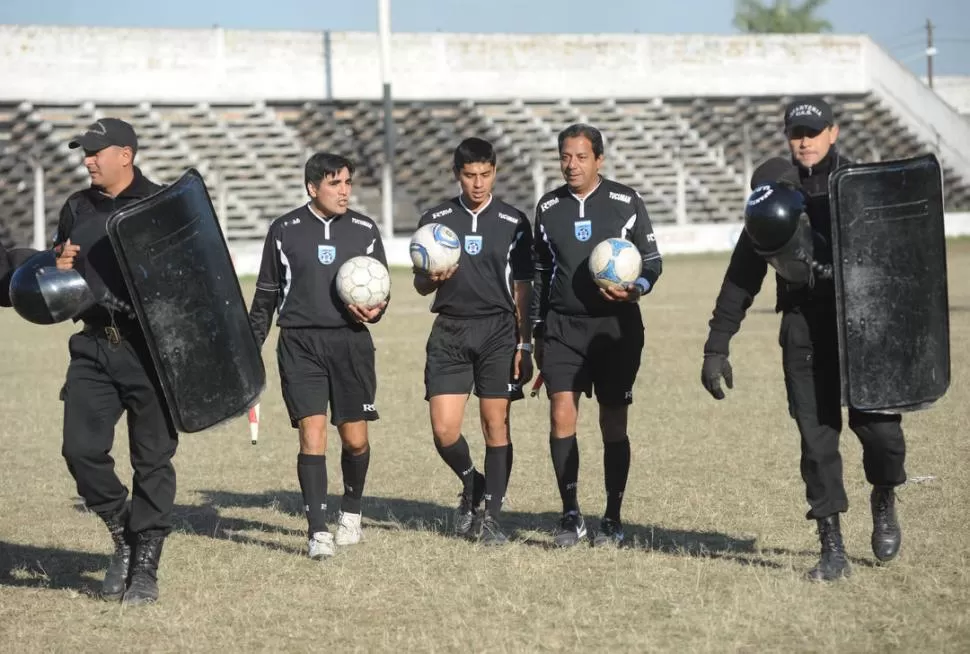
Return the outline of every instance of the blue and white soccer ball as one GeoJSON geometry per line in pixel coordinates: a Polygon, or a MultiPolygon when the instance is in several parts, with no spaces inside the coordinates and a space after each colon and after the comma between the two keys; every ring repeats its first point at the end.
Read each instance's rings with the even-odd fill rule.
{"type": "Polygon", "coordinates": [[[383,264],[375,258],[368,256],[357,256],[348,260],[339,268],[335,282],[338,295],[345,304],[361,306],[367,309],[372,309],[378,306],[388,298],[390,289],[390,277],[389,272],[383,264]]]}
{"type": "Polygon", "coordinates": [[[642,265],[642,260],[640,252],[632,242],[621,238],[609,238],[596,245],[589,257],[589,269],[594,282],[601,288],[617,287],[633,283],[640,276],[642,265]]]}
{"type": "Polygon", "coordinates": [[[418,229],[411,238],[409,252],[414,267],[430,274],[443,273],[458,263],[461,253],[461,241],[455,232],[446,226],[438,223],[429,223],[418,229]]]}

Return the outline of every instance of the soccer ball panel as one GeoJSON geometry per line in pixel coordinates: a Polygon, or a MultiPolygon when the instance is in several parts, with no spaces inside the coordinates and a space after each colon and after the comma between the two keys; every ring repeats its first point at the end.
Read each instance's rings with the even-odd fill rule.
{"type": "Polygon", "coordinates": [[[350,259],[341,266],[336,277],[336,286],[338,295],[343,302],[349,305],[359,305],[369,309],[376,307],[387,299],[390,289],[390,279],[389,272],[385,266],[375,258],[367,256],[359,256],[350,259]]]}
{"type": "Polygon", "coordinates": [[[618,238],[611,238],[598,243],[589,256],[589,269],[594,282],[599,286],[603,288],[615,287],[634,282],[641,275],[642,261],[640,253],[633,243],[627,240],[618,238]]]}
{"type": "Polygon", "coordinates": [[[446,226],[438,223],[429,223],[416,231],[412,237],[409,248],[412,264],[417,268],[428,273],[439,273],[444,272],[458,263],[461,253],[461,243],[456,233],[446,226]]]}

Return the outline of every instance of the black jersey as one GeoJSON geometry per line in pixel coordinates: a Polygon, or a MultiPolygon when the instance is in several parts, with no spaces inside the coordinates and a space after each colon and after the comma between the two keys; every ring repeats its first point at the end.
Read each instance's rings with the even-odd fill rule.
{"type": "Polygon", "coordinates": [[[323,218],[307,204],[287,213],[273,221],[267,233],[250,318],[254,333],[261,345],[269,331],[274,310],[279,309],[278,325],[285,328],[314,327],[330,328],[357,324],[337,294],[335,279],[341,265],[355,256],[365,255],[373,257],[386,266],[386,256],[379,231],[373,219],[351,210],[327,219],[323,218]]]}
{"type": "Polygon", "coordinates": [[[649,293],[662,272],[662,262],[646,207],[638,194],[632,188],[601,177],[600,184],[583,199],[576,197],[565,184],[541,197],[536,210],[534,243],[536,275],[536,286],[533,291],[532,321],[541,323],[549,309],[561,314],[594,316],[613,315],[637,309],[630,303],[609,301],[602,297],[588,269],[588,258],[595,246],[606,239],[620,237],[631,241],[641,253],[643,264],[639,285],[649,293]]]}
{"type": "Polygon", "coordinates": [[[516,281],[531,282],[533,277],[531,227],[525,214],[516,208],[493,197],[476,212],[470,211],[458,195],[428,211],[419,220],[419,227],[432,223],[444,224],[455,232],[462,244],[459,266],[454,275],[438,288],[431,308],[432,312],[455,317],[478,317],[506,312],[515,313],[513,285],[516,281]]]}

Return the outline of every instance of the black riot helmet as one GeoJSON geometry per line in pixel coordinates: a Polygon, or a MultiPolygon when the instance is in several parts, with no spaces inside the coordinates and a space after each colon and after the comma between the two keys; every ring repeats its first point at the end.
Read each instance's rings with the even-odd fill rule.
{"type": "Polygon", "coordinates": [[[755,188],[749,197],[745,207],[744,218],[745,230],[758,250],[764,252],[774,252],[789,242],[799,227],[802,215],[806,210],[806,198],[799,188],[785,181],[776,181],[763,184],[755,188]]]}
{"type": "Polygon", "coordinates": [[[40,252],[30,257],[14,271],[10,279],[10,300],[13,307],[20,316],[32,323],[47,325],[64,321],[76,317],[95,304],[94,296],[81,274],[75,270],[59,270],[56,266],[56,254],[50,250],[40,252]]]}

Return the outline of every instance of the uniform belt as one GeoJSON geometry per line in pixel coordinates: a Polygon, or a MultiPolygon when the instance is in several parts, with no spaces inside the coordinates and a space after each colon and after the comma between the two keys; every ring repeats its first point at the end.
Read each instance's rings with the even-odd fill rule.
{"type": "Polygon", "coordinates": [[[86,322],[82,331],[96,337],[103,338],[116,345],[124,340],[128,340],[139,331],[137,324],[126,322],[117,322],[113,324],[91,323],[86,322]]]}

